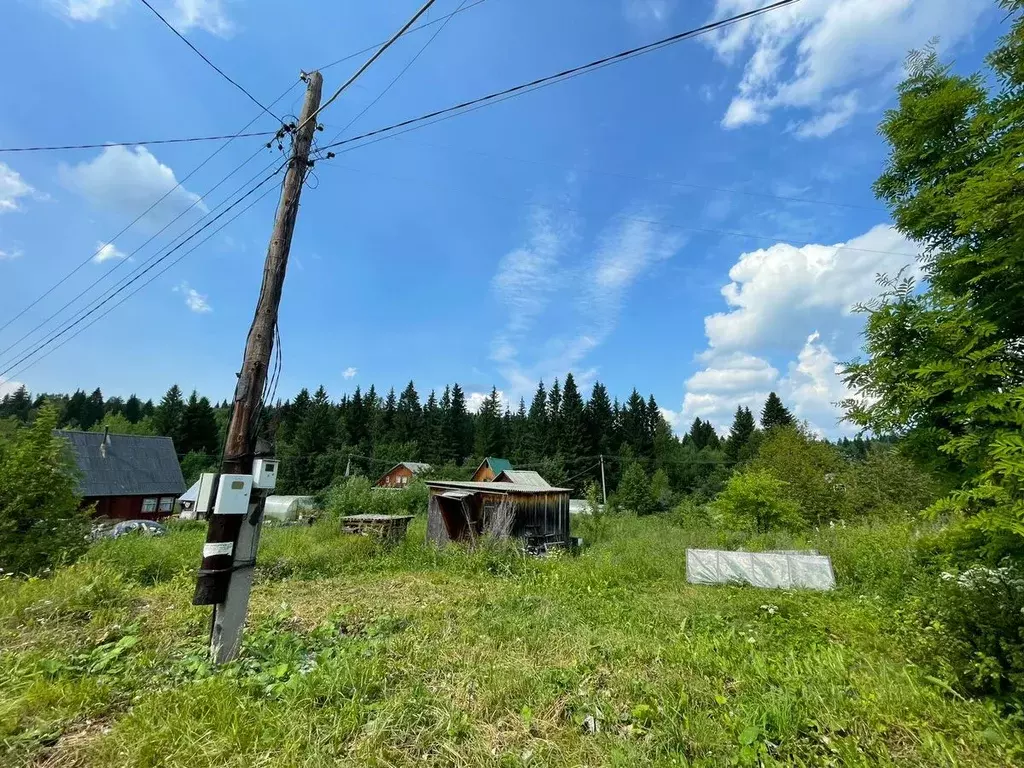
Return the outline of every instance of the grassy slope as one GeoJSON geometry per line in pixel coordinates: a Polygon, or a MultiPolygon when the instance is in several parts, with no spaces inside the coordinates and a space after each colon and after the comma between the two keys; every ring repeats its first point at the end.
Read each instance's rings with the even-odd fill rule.
{"type": "Polygon", "coordinates": [[[897,617],[902,591],[913,575],[910,528],[827,530],[806,543],[767,539],[745,542],[752,547],[810,544],[833,556],[842,589],[832,594],[789,593],[729,587],[692,587],[685,583],[684,548],[692,544],[737,544],[729,537],[683,531],[662,520],[622,520],[580,557],[535,561],[501,552],[436,551],[422,545],[422,522],[394,552],[379,552],[367,539],[341,539],[328,527],[266,531],[244,658],[222,670],[210,670],[202,655],[208,612],[188,605],[202,530],[180,530],[163,539],[104,542],[86,560],[47,579],[0,585],[0,764],[241,766],[396,765],[757,765],[1012,765],[1024,759],[1024,740],[981,702],[962,700],[909,661],[897,617]],[[599,725],[596,735],[581,726],[588,717],[599,725]]]}

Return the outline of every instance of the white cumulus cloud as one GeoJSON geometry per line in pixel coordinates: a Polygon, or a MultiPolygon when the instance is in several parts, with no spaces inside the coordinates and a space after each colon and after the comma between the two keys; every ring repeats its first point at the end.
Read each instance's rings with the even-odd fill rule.
{"type": "Polygon", "coordinates": [[[0,399],[9,394],[12,394],[23,386],[24,386],[21,382],[0,378],[0,399]]]}
{"type": "Polygon", "coordinates": [[[61,164],[58,174],[65,186],[81,195],[93,205],[100,209],[133,218],[153,207],[143,218],[143,222],[152,229],[159,229],[178,215],[190,209],[194,212],[206,212],[207,208],[198,195],[180,186],[173,170],[162,163],[145,147],[107,146],[94,159],[71,166],[61,164]]]}
{"type": "Polygon", "coordinates": [[[200,293],[195,289],[190,287],[188,283],[183,281],[172,289],[183,294],[185,303],[189,310],[195,313],[202,314],[208,313],[213,311],[211,306],[208,301],[208,296],[200,293]]]}
{"type": "MultiPolygon", "coordinates": [[[[466,398],[466,410],[470,413],[478,413],[483,405],[484,401],[490,397],[491,392],[470,392],[466,398]]],[[[502,413],[508,407],[509,401],[503,390],[498,390],[497,394],[500,402],[502,413]]]]}
{"type": "Polygon", "coordinates": [[[20,199],[32,196],[35,192],[32,186],[25,182],[19,173],[0,161],[0,213],[20,210],[20,199]]]}
{"type": "Polygon", "coordinates": [[[840,245],[808,245],[800,247],[784,243],[742,254],[729,272],[730,282],[721,290],[729,310],[704,318],[708,349],[697,358],[702,367],[686,381],[684,400],[678,421],[685,430],[694,418],[708,419],[721,430],[727,429],[738,405],[759,412],[768,393],[775,390],[800,419],[805,420],[816,430],[835,434],[841,413],[836,404],[849,395],[837,371],[837,354],[846,357],[856,350],[862,321],[851,312],[854,305],[871,300],[879,292],[875,280],[877,273],[894,273],[909,263],[916,271],[915,246],[888,225],[881,225],[840,245]],[[769,359],[788,360],[783,374],[769,359]]]}
{"type": "Polygon", "coordinates": [[[343,372],[343,377],[347,380],[354,378],[358,374],[358,369],[354,367],[347,367],[343,372]]]}
{"type": "Polygon", "coordinates": [[[101,242],[96,245],[97,250],[96,254],[93,258],[94,263],[103,263],[109,261],[119,261],[124,259],[128,256],[121,251],[112,243],[105,243],[101,242]]]}
{"type": "MultiPolygon", "coordinates": [[[[163,0],[153,4],[179,32],[185,33],[194,29],[201,29],[217,36],[228,37],[234,32],[234,25],[227,14],[222,0],[163,0]]],[[[129,5],[129,0],[50,0],[69,19],[79,22],[92,22],[109,20],[118,12],[129,5]]]]}
{"type": "MultiPolygon", "coordinates": [[[[745,59],[742,79],[721,124],[727,128],[766,122],[774,111],[784,109],[796,114],[795,133],[804,138],[827,136],[847,123],[858,110],[858,89],[889,88],[909,50],[922,47],[937,36],[944,48],[951,48],[970,35],[984,13],[995,6],[990,0],[804,0],[731,26],[719,34],[706,38],[720,57],[729,62],[745,59]]],[[[723,18],[764,6],[763,0],[716,0],[713,17],[723,18]]]]}

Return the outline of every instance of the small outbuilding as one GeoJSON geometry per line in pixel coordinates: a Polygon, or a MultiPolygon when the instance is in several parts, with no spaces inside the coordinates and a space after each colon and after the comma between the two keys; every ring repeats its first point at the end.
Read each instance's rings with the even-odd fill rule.
{"type": "Polygon", "coordinates": [[[520,539],[528,549],[542,551],[551,547],[564,547],[570,544],[569,488],[539,487],[504,481],[475,482],[443,481],[428,481],[429,496],[427,539],[440,545],[455,541],[472,542],[483,536],[520,539]]]}
{"type": "Polygon", "coordinates": [[[415,476],[422,473],[430,470],[430,465],[422,462],[401,462],[390,469],[376,481],[375,486],[386,488],[402,488],[407,486],[415,476]]]}
{"type": "Polygon", "coordinates": [[[95,504],[95,516],[119,519],[156,519],[172,515],[176,500],[186,489],[173,442],[169,437],[146,436],[60,430],[54,430],[55,435],[67,441],[71,455],[80,474],[78,489],[84,504],[95,504]]]}
{"type": "Polygon", "coordinates": [[[512,470],[512,465],[510,461],[503,458],[487,457],[480,464],[471,477],[471,481],[476,482],[485,482],[494,480],[501,472],[508,470],[512,470]]]}

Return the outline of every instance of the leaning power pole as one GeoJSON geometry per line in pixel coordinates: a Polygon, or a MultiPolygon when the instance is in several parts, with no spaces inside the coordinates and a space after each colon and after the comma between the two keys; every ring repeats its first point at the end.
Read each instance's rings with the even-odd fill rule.
{"type": "MultiPolygon", "coordinates": [[[[309,155],[317,122],[314,118],[319,108],[323,79],[318,71],[305,76],[307,87],[303,108],[293,136],[291,153],[265,261],[262,284],[254,316],[245,347],[243,363],[238,374],[220,476],[220,486],[230,479],[233,488],[251,487],[243,482],[253,472],[255,435],[250,433],[263,405],[262,398],[272,354],[279,307],[301,192],[309,165],[309,155]]],[[[247,506],[238,509],[219,503],[225,488],[219,488],[218,502],[209,518],[207,537],[193,603],[199,605],[213,605],[210,644],[211,657],[217,664],[229,661],[237,655],[249,600],[266,492],[252,487],[247,506]]]]}

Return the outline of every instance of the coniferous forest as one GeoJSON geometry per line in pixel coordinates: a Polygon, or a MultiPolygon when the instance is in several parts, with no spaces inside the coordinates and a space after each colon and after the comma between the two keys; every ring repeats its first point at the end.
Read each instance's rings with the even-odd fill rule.
{"type": "MultiPolygon", "coordinates": [[[[655,401],[634,389],[622,403],[600,382],[594,383],[589,393],[581,392],[571,372],[562,381],[540,382],[529,402],[524,398],[510,408],[494,388],[475,414],[468,411],[466,391],[457,383],[422,396],[411,380],[399,393],[392,388],[384,393],[371,386],[333,400],[322,386],[312,393],[303,388],[294,398],[265,406],[258,423],[258,437],[270,444],[283,463],[278,488],[281,493],[316,493],[344,475],[361,474],[374,478],[399,461],[429,462],[434,477],[465,478],[484,456],[509,458],[517,468],[537,469],[551,484],[564,485],[582,493],[589,484],[601,482],[600,460],[603,455],[608,493],[617,488],[625,466],[638,463],[648,477],[673,491],[710,498],[720,489],[732,466],[754,455],[763,430],[795,421],[776,393],[771,393],[760,415],[738,407],[729,433],[721,436],[710,422],[696,418],[682,438],[676,436],[655,401]]],[[[229,402],[215,403],[193,391],[188,397],[174,384],[157,403],[135,397],[105,397],[98,387],[89,394],[81,390],[71,394],[31,394],[22,388],[0,400],[0,419],[26,423],[46,401],[58,406],[60,428],[169,436],[173,439],[188,483],[218,465],[230,411],[229,402]]],[[[839,447],[853,456],[863,456],[868,444],[860,438],[840,441],[839,447]]]]}

